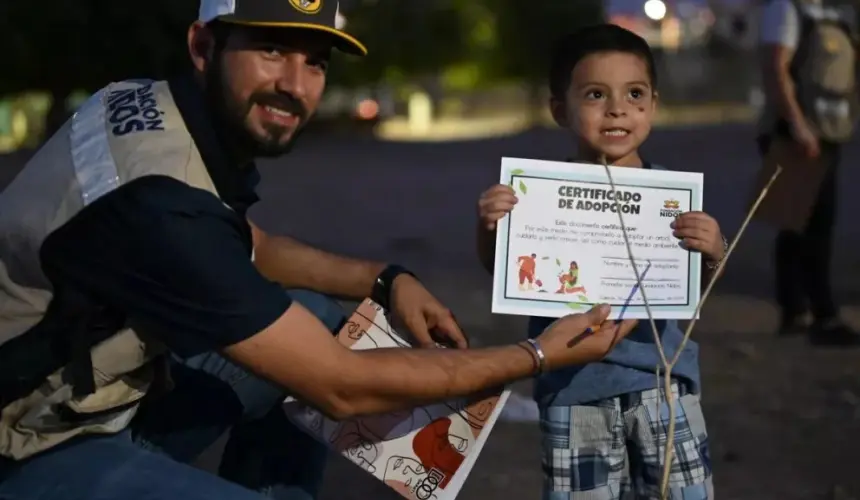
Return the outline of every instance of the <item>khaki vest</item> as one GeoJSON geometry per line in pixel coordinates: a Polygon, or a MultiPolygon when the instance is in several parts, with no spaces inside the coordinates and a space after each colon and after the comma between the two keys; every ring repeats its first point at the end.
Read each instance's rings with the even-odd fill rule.
{"type": "MultiPolygon", "coordinates": [[[[68,122],[38,151],[8,188],[0,194],[0,350],[6,342],[23,334],[41,320],[52,297],[51,285],[41,270],[39,250],[44,239],[92,202],[124,183],[148,175],[168,176],[218,195],[166,82],[125,81],[111,84],[89,98],[68,122]]],[[[150,388],[156,374],[156,358],[165,348],[128,328],[92,348],[91,355],[96,392],[85,397],[74,397],[71,386],[63,381],[64,368],[55,372],[33,393],[8,405],[0,412],[0,455],[19,460],[50,448],[79,435],[117,432],[127,427],[137,410],[137,404],[150,388]]],[[[92,234],[80,237],[98,238],[92,234]]]]}

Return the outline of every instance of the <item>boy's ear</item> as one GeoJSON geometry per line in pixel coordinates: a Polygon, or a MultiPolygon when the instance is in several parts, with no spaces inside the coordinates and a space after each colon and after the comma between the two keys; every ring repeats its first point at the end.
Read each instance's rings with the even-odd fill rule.
{"type": "Polygon", "coordinates": [[[659,95],[658,91],[654,90],[652,94],[652,110],[655,112],[659,102],[659,95]]]}
{"type": "Polygon", "coordinates": [[[554,97],[551,97],[549,103],[552,116],[557,125],[563,128],[569,128],[569,122],[567,117],[566,106],[564,102],[554,97]]]}

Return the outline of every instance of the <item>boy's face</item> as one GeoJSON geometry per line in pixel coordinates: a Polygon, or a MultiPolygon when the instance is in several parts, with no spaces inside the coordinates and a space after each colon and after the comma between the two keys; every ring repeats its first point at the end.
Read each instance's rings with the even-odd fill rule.
{"type": "Polygon", "coordinates": [[[630,165],[640,161],[637,150],[650,133],[652,117],[656,109],[657,94],[652,87],[646,62],[636,55],[622,52],[594,53],[583,59],[575,66],[565,102],[553,100],[552,109],[556,121],[563,127],[571,129],[577,136],[581,154],[596,160],[605,155],[607,162],[617,165],[630,165]]]}

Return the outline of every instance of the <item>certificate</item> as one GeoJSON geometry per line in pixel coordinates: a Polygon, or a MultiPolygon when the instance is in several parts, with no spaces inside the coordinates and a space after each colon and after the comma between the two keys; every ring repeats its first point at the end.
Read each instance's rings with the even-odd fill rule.
{"type": "Polygon", "coordinates": [[[606,303],[612,306],[611,318],[648,318],[645,297],[655,319],[692,319],[700,298],[701,254],[684,250],[669,225],[680,213],[702,210],[703,175],[698,173],[617,167],[610,167],[614,191],[604,166],[512,158],[502,158],[501,183],[512,186],[519,200],[512,212],[499,221],[497,233],[492,308],[493,313],[554,317],[585,311],[595,304],[606,303]],[[619,212],[622,218],[642,285],[640,289],[624,237],[619,212]]]}

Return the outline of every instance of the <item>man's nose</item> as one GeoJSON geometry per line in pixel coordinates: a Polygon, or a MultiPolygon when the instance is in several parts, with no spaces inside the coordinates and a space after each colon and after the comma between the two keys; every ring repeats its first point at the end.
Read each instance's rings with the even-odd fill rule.
{"type": "Polygon", "coordinates": [[[307,89],[308,69],[306,65],[302,54],[292,54],[284,59],[279,76],[276,82],[276,90],[280,93],[289,95],[302,102],[307,96],[307,89]]]}

